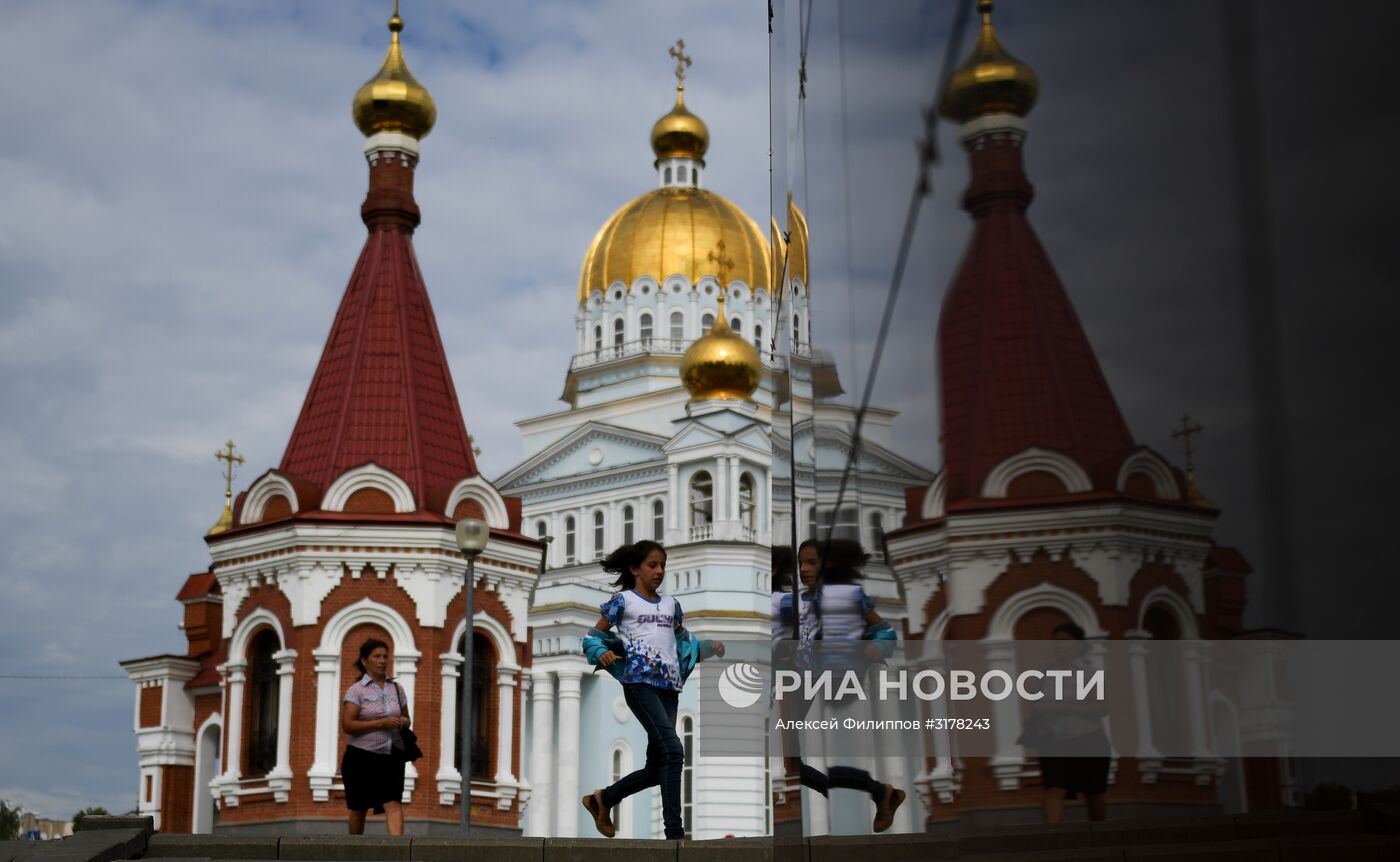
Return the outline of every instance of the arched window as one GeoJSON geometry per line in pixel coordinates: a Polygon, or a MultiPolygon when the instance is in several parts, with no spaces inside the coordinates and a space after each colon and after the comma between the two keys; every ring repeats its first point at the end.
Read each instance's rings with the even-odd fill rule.
{"type": "Polygon", "coordinates": [[[818,536],[818,518],[815,505],[808,507],[808,524],[807,539],[816,539],[818,536]]]}
{"type": "Polygon", "coordinates": [[[837,512],[834,535],[839,538],[854,540],[858,542],[861,537],[858,510],[854,507],[843,506],[837,512]]]}
{"type": "Polygon", "coordinates": [[[595,326],[594,339],[594,347],[595,351],[600,351],[602,346],[603,330],[601,325],[595,326]]]}
{"type": "Polygon", "coordinates": [[[613,344],[615,347],[623,345],[624,335],[624,322],[622,318],[618,318],[614,321],[613,334],[613,344]]]}
{"type": "Polygon", "coordinates": [[[681,786],[681,801],[683,825],[686,832],[690,833],[693,828],[693,780],[694,768],[695,720],[692,716],[686,715],[680,718],[680,738],[684,748],[684,756],[681,786]]]}
{"type": "Polygon", "coordinates": [[[677,180],[682,183],[687,181],[687,169],[684,165],[677,168],[677,180]]]}
{"type": "Polygon", "coordinates": [[[763,330],[762,326],[756,324],[754,330],[754,344],[757,349],[762,350],[763,346],[762,340],[763,334],[763,330]]]}
{"type": "Polygon", "coordinates": [[[742,320],[737,317],[731,318],[730,327],[736,334],[742,334],[742,320]]]}
{"type": "Polygon", "coordinates": [[[664,182],[669,185],[672,181],[672,168],[668,166],[664,170],[664,182]]]}
{"type": "Polygon", "coordinates": [[[702,334],[707,333],[710,331],[714,324],[715,318],[713,314],[707,312],[702,317],[702,334]]]}
{"type": "Polygon", "coordinates": [[[690,504],[691,526],[696,527],[710,524],[713,520],[713,482],[709,473],[703,470],[695,473],[691,480],[690,487],[690,504]]]}
{"type": "Polygon", "coordinates": [[[741,525],[751,530],[755,530],[755,492],[753,480],[749,474],[745,473],[740,476],[739,483],[739,509],[741,525]]]}
{"type": "Polygon", "coordinates": [[[654,541],[661,542],[665,536],[664,511],[664,505],[662,501],[656,499],[652,506],[652,525],[653,533],[652,538],[654,541]]]}
{"type": "Polygon", "coordinates": [[[793,345],[796,346],[801,343],[801,325],[800,316],[795,314],[793,320],[793,345]]]}
{"type": "Polygon", "coordinates": [[[683,340],[685,336],[684,325],[684,313],[679,310],[674,310],[670,317],[670,338],[674,340],[683,340]]]}
{"type": "Polygon", "coordinates": [[[279,685],[276,660],[272,656],[281,648],[276,633],[270,629],[264,629],[252,641],[249,651],[249,717],[247,774],[251,776],[265,775],[275,767],[277,753],[279,685]]]}
{"type": "Polygon", "coordinates": [[[885,547],[884,540],[883,513],[876,510],[869,515],[871,538],[870,551],[883,561],[885,547]]]}
{"type": "MultiPolygon", "coordinates": [[[[480,633],[473,633],[472,711],[473,715],[472,726],[473,742],[471,746],[471,777],[479,780],[484,779],[489,780],[493,775],[491,752],[491,740],[495,733],[494,711],[490,707],[490,694],[495,682],[495,651],[489,638],[480,633]]],[[[460,720],[454,731],[455,765],[461,773],[463,751],[460,720]]],[[[456,681],[456,704],[461,703],[463,677],[459,674],[456,681]]],[[[460,657],[464,644],[464,639],[458,639],[455,649],[460,657]]]]}
{"type": "Polygon", "coordinates": [[[630,505],[625,505],[622,510],[623,528],[623,543],[629,545],[634,544],[636,540],[635,535],[635,520],[633,507],[630,505]]]}
{"type": "Polygon", "coordinates": [[[639,318],[640,338],[644,344],[649,344],[653,334],[653,321],[652,316],[648,313],[642,313],[639,318]]]}
{"type": "Polygon", "coordinates": [[[604,547],[606,543],[605,534],[605,525],[604,516],[601,511],[595,511],[593,519],[593,543],[594,559],[600,559],[604,557],[606,552],[604,547]]]}
{"type": "Polygon", "coordinates": [[[576,535],[576,524],[573,516],[567,516],[565,519],[565,560],[566,564],[571,564],[575,563],[577,558],[576,535]]]}
{"type": "Polygon", "coordinates": [[[536,522],[536,534],[538,538],[545,538],[548,534],[548,526],[546,521],[541,520],[536,522]]]}
{"type": "MultiPolygon", "coordinates": [[[[611,771],[612,783],[615,783],[625,775],[625,768],[623,751],[620,745],[613,749],[611,761],[611,771]]],[[[626,835],[624,816],[627,806],[620,803],[612,809],[612,817],[616,835],[626,835]]]]}

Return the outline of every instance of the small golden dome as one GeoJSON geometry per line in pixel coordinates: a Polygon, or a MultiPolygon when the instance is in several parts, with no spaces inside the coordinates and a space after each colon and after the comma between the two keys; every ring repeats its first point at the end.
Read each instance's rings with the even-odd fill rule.
{"type": "Polygon", "coordinates": [[[684,85],[677,87],[676,107],[656,121],[651,133],[651,146],[658,160],[669,158],[689,158],[702,162],[709,145],[709,131],[704,121],[688,110],[683,101],[684,85]]]}
{"type": "Polygon", "coordinates": [[[691,402],[710,400],[748,400],[759,385],[760,359],[756,348],[728,326],[722,301],[717,319],[710,331],[692,343],[683,356],[680,368],[682,382],[691,395],[691,402]]]}
{"type": "Polygon", "coordinates": [[[399,34],[405,24],[396,11],[387,24],[391,33],[391,42],[384,61],[378,72],[358,90],[354,98],[352,111],[355,123],[366,137],[385,132],[403,133],[417,139],[425,138],[433,127],[436,117],[435,103],[431,95],[411,74],[403,57],[399,34]]]}
{"type": "Polygon", "coordinates": [[[696,187],[667,187],[650,190],[622,207],[605,222],[587,251],[580,274],[579,301],[585,301],[592,290],[605,290],[619,280],[629,291],[636,278],[649,275],[660,284],[671,275],[683,275],[694,285],[707,274],[721,279],[720,269],[706,255],[723,241],[735,265],[722,282],[741,281],[752,290],[768,286],[768,246],[758,226],[737,206],[720,195],[696,187]]]}
{"type": "Polygon", "coordinates": [[[953,74],[940,104],[940,113],[954,121],[964,122],[986,114],[1003,113],[1026,116],[1035,104],[1038,94],[1038,78],[1030,67],[1011,56],[1001,45],[991,22],[992,0],[978,0],[977,10],[983,16],[980,33],[972,52],[953,74]]]}

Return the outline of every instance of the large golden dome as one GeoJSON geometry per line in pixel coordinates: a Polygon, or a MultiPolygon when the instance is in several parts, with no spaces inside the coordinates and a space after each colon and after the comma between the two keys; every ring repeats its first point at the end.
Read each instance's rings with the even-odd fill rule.
{"type": "Polygon", "coordinates": [[[690,393],[692,402],[708,400],[745,400],[750,398],[759,385],[760,359],[756,348],[728,326],[722,303],[716,321],[709,332],[693,342],[682,358],[680,373],[683,384],[690,393]]]}
{"type": "Polygon", "coordinates": [[[954,121],[965,122],[981,115],[1001,113],[1025,116],[1035,104],[1038,94],[1038,78],[1030,67],[1010,55],[1001,45],[991,22],[992,0],[979,0],[977,8],[982,17],[980,33],[972,52],[952,76],[940,104],[940,113],[954,121]]]}
{"type": "Polygon", "coordinates": [[[367,138],[381,132],[393,132],[405,134],[417,139],[425,137],[434,126],[436,115],[435,103],[431,95],[410,73],[403,56],[399,35],[404,25],[396,10],[388,25],[392,35],[389,49],[379,71],[358,90],[354,98],[352,110],[355,123],[367,138]]]}
{"type": "Polygon", "coordinates": [[[592,289],[606,290],[610,284],[620,280],[629,289],[636,278],[649,275],[660,283],[673,274],[684,275],[693,285],[706,275],[721,279],[720,268],[706,257],[723,241],[734,266],[721,281],[740,280],[751,289],[768,286],[768,246],[757,224],[733,203],[709,190],[692,187],[670,187],[651,190],[620,208],[601,228],[589,248],[582,266],[579,289],[579,301],[585,300],[592,289]]]}

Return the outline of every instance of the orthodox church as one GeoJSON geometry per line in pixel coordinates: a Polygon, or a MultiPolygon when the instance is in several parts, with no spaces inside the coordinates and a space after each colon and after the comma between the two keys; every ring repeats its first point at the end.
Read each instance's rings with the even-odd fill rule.
{"type": "MultiPolygon", "coordinates": [[[[579,797],[642,765],[647,742],[611,677],[590,673],[580,642],[612,590],[597,561],[621,543],[653,538],[669,547],[667,584],[699,638],[768,638],[772,545],[839,531],[874,551],[865,586],[904,638],[980,640],[993,667],[1013,661],[1012,639],[1044,638],[1059,621],[1076,621],[1094,638],[1241,638],[1247,563],[1211,540],[1217,514],[1191,476],[1132,438],[1062,284],[1024,215],[1033,195],[1020,156],[1039,82],[999,44],[985,0],[980,37],[943,97],[942,113],[960,124],[973,169],[964,203],[975,219],[971,242],[938,321],[943,468],[934,473],[891,451],[893,411],[871,409],[858,438],[836,376],[810,343],[809,226],[794,204],[767,231],[710,186],[708,127],[686,104],[684,43],[678,43],[675,105],[652,126],[654,185],[607,218],[583,257],[574,312],[576,339],[558,411],[520,421],[525,457],[492,483],[480,475],[411,238],[421,217],[412,192],[422,143],[437,117],[433,99],[406,67],[395,13],[386,60],[353,100],[369,172],[361,215],[368,232],[281,461],[233,497],[206,539],[212,563],[180,588],[188,650],[122,662],[134,684],[140,808],[164,831],[294,833],[344,830],[338,710],[358,647],[370,635],[389,641],[425,757],[408,768],[403,805],[409,833],[455,832],[463,793],[469,793],[474,828],[485,833],[589,837],[579,797]],[[467,564],[455,546],[453,525],[464,516],[488,521],[491,541],[474,568],[474,739],[457,737],[467,564]],[[852,461],[853,482],[838,504],[839,472],[852,461]]],[[[1202,812],[1281,807],[1298,792],[1285,757],[1230,761],[1208,755],[1212,738],[1242,733],[1239,703],[1193,701],[1186,725],[1202,756],[1115,758],[1109,798],[1136,811],[1202,812]]],[[[778,761],[706,758],[694,692],[682,694],[677,729],[687,744],[682,803],[687,832],[697,838],[771,834],[804,819],[811,834],[833,825],[821,799],[805,797],[778,761]]],[[[931,735],[902,784],[916,790],[898,816],[895,832],[1035,816],[1039,803],[1036,762],[1015,743],[1016,716],[997,721],[997,756],[966,759],[931,735]]],[[[660,836],[659,796],[645,792],[614,811],[620,837],[660,836]]],[[[1144,704],[1142,738],[1168,732],[1144,704]]]]}

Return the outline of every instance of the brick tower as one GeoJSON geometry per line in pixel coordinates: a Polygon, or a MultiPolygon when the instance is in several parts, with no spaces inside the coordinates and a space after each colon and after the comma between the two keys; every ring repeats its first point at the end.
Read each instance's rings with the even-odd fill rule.
{"type": "Polygon", "coordinates": [[[353,116],[365,139],[370,185],[360,213],[368,232],[281,462],[252,481],[206,539],[213,562],[207,572],[191,576],[177,598],[184,604],[188,654],[123,662],[137,688],[135,721],[141,768],[140,808],[164,831],[344,832],[346,812],[338,769],[345,738],[339,727],[340,696],[359,677],[352,667],[361,643],[374,636],[392,645],[392,674],[410,697],[414,727],[426,756],[407,768],[403,803],[409,833],[456,831],[462,788],[459,748],[470,750],[473,821],[481,830],[517,834],[530,787],[520,777],[521,677],[528,672],[527,604],[540,560],[540,544],[519,532],[520,505],[480,477],[411,237],[421,217],[412,192],[421,141],[433,127],[436,105],[407,69],[398,37],[404,22],[394,13],[389,50],[380,71],[356,93],[353,116]],[[492,527],[489,545],[476,562],[473,683],[477,738],[465,746],[457,736],[466,564],[454,544],[453,523],[463,517],[483,518],[492,527]]]}

